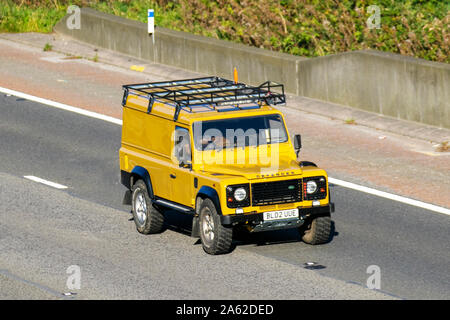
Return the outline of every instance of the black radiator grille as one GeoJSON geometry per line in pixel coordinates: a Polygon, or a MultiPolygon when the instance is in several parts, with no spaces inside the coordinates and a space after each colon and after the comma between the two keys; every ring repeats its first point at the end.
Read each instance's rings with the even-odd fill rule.
{"type": "Polygon", "coordinates": [[[301,179],[295,179],[293,180],[275,181],[271,182],[255,183],[251,185],[252,193],[252,205],[256,206],[277,204],[297,202],[301,201],[302,196],[301,195],[301,179]]]}

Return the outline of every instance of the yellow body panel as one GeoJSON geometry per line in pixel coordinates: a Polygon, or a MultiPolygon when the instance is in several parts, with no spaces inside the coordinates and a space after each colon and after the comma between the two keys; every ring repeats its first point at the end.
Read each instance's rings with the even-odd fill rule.
{"type": "MultiPolygon", "coordinates": [[[[268,105],[264,105],[257,109],[224,112],[210,111],[190,113],[182,110],[179,115],[178,120],[174,121],[174,107],[156,101],[153,105],[150,113],[147,112],[149,102],[147,98],[136,95],[128,95],[123,110],[122,142],[120,152],[120,170],[130,173],[137,166],[145,168],[151,177],[153,191],[155,196],[195,209],[197,194],[201,187],[208,186],[215,190],[219,196],[221,211],[223,215],[235,214],[237,209],[227,208],[226,189],[228,185],[297,179],[321,176],[326,178],[327,197],[319,201],[321,206],[329,204],[328,177],[324,170],[314,167],[300,167],[289,135],[287,142],[256,147],[247,147],[238,154],[238,148],[208,151],[201,151],[194,148],[193,133],[193,124],[197,121],[202,121],[248,117],[272,114],[279,114],[285,120],[280,111],[268,105]],[[192,168],[180,167],[178,162],[173,153],[174,143],[174,131],[177,126],[189,130],[191,142],[192,168]],[[241,157],[239,163],[227,164],[226,159],[241,157]],[[272,155],[277,155],[278,161],[274,170],[272,155]],[[210,159],[222,159],[222,162],[210,164],[210,159]],[[260,154],[267,155],[263,160],[260,154]],[[196,188],[193,180],[197,179],[196,188]],[[170,177],[175,175],[176,179],[170,177]]],[[[312,207],[312,201],[303,201],[299,202],[271,205],[243,207],[244,213],[257,213],[282,209],[290,209],[300,207],[312,207]]]]}

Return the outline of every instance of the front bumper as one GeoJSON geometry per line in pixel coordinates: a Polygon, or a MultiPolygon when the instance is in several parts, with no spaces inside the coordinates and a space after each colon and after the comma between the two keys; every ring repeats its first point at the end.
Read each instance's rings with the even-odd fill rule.
{"type": "Polygon", "coordinates": [[[221,216],[221,221],[222,225],[227,226],[243,225],[245,224],[252,228],[254,232],[272,230],[294,228],[302,225],[307,218],[317,216],[328,214],[334,211],[334,203],[329,203],[329,205],[317,207],[313,207],[307,208],[299,207],[299,218],[294,219],[273,221],[268,222],[264,222],[263,213],[245,214],[237,214],[221,216]]]}

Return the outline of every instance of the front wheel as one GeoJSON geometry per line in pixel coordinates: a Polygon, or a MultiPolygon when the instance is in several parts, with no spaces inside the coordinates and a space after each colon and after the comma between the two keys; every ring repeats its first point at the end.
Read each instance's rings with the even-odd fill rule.
{"type": "Polygon", "coordinates": [[[314,245],[319,244],[327,243],[331,240],[332,232],[332,227],[331,218],[329,214],[328,215],[315,217],[316,218],[308,218],[305,222],[299,229],[302,239],[306,243],[314,245]]]}
{"type": "Polygon", "coordinates": [[[139,233],[146,234],[160,233],[163,229],[164,222],[164,218],[163,214],[153,207],[150,197],[149,197],[146,185],[142,180],[138,180],[132,187],[132,210],[133,218],[137,229],[139,233]]]}
{"type": "Polygon", "coordinates": [[[229,227],[225,227],[221,224],[220,217],[213,202],[209,199],[205,199],[202,203],[199,212],[199,221],[200,237],[204,251],[213,255],[221,254],[230,252],[232,243],[233,228],[229,227]]]}

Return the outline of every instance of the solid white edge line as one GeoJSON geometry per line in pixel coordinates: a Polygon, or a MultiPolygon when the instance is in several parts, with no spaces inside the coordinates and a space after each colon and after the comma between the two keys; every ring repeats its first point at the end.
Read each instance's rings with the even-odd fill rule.
{"type": "Polygon", "coordinates": [[[60,184],[43,179],[38,177],[32,176],[24,176],[24,178],[49,186],[58,189],[66,189],[69,187],[60,184]]]}
{"type": "Polygon", "coordinates": [[[347,188],[373,195],[385,198],[399,202],[407,204],[443,214],[450,215],[450,210],[446,208],[427,203],[397,195],[359,185],[349,182],[329,177],[328,179],[330,183],[338,185],[347,188]]]}
{"type": "Polygon", "coordinates": [[[122,125],[122,120],[94,112],[64,104],[50,100],[34,96],[20,92],[1,87],[0,88],[0,92],[11,95],[28,100],[36,102],[43,104],[60,109],[72,112],[86,116],[106,121],[115,124],[122,125]]]}
{"type": "MultiPolygon", "coordinates": [[[[403,203],[440,213],[447,215],[450,215],[450,209],[423,202],[416,200],[374,189],[349,182],[329,177],[329,182],[337,185],[384,198],[403,203]]],[[[102,120],[119,125],[123,124],[122,120],[108,116],[67,105],[46,99],[34,96],[6,88],[0,87],[0,92],[1,92],[50,106],[72,112],[94,118],[102,120]]]]}

